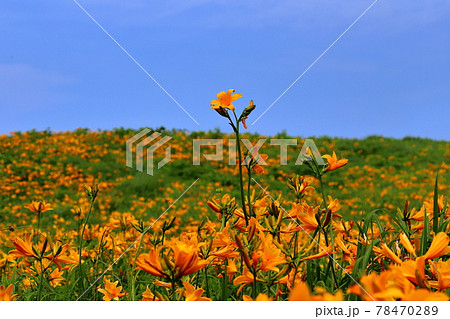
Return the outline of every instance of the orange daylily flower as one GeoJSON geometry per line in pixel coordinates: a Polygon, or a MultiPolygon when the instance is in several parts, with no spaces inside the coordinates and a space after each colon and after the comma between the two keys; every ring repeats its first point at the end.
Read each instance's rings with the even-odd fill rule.
{"type": "Polygon", "coordinates": [[[440,257],[449,253],[450,251],[449,242],[450,240],[448,236],[444,232],[440,232],[434,237],[430,246],[428,250],[424,255],[426,259],[432,259],[440,257]]]}
{"type": "Polygon", "coordinates": [[[185,288],[183,295],[185,296],[185,300],[188,301],[209,301],[213,300],[207,297],[202,297],[203,292],[205,291],[201,288],[194,289],[196,288],[193,285],[188,282],[183,282],[184,290],[185,288]]]}
{"type": "Polygon", "coordinates": [[[236,244],[232,239],[229,233],[229,228],[227,225],[220,233],[216,233],[216,237],[213,241],[213,247],[215,247],[220,248],[211,254],[218,257],[230,258],[231,257],[239,257],[239,252],[235,249],[237,249],[237,245],[236,244]]]}
{"type": "Polygon", "coordinates": [[[320,287],[316,287],[314,291],[315,291],[315,295],[314,295],[312,300],[315,301],[344,301],[344,296],[342,291],[338,290],[334,295],[326,291],[325,288],[320,287]]]}
{"type": "Polygon", "coordinates": [[[212,100],[210,104],[212,109],[217,109],[224,108],[228,109],[233,110],[235,109],[233,104],[231,103],[234,101],[238,99],[243,96],[240,94],[232,94],[236,91],[234,89],[230,89],[227,93],[225,91],[221,91],[221,92],[217,94],[217,99],[212,100]]]}
{"type": "Polygon", "coordinates": [[[449,296],[442,292],[433,292],[427,289],[415,289],[417,290],[412,290],[404,295],[401,299],[403,301],[447,301],[449,300],[449,296]]]}
{"type": "Polygon", "coordinates": [[[289,295],[289,301],[310,301],[312,300],[312,296],[309,287],[306,282],[301,282],[299,283],[295,285],[295,286],[291,291],[289,295]]]}
{"type": "Polygon", "coordinates": [[[390,259],[396,263],[398,264],[402,264],[402,260],[384,243],[381,245],[381,249],[377,247],[374,246],[373,249],[374,252],[390,259]]]}
{"type": "Polygon", "coordinates": [[[332,171],[344,166],[348,163],[348,159],[343,159],[345,158],[338,160],[338,159],[334,151],[332,156],[328,155],[323,155],[322,157],[326,159],[328,163],[326,170],[328,171],[332,171]]]}
{"type": "Polygon", "coordinates": [[[450,260],[445,261],[447,262],[438,261],[440,262],[435,263],[431,261],[432,262],[430,262],[432,266],[431,270],[433,274],[439,280],[435,281],[430,281],[428,282],[430,286],[436,289],[438,289],[442,291],[447,289],[450,288],[450,260]]]}
{"type": "Polygon", "coordinates": [[[402,298],[407,293],[415,289],[413,284],[400,273],[402,272],[395,270],[389,270],[378,274],[374,272],[368,275],[364,276],[360,279],[360,285],[352,285],[346,292],[361,296],[364,301],[393,301],[402,298]]]}
{"type": "Polygon", "coordinates": [[[294,286],[303,281],[301,280],[302,276],[302,273],[300,272],[295,273],[295,269],[291,269],[291,271],[284,276],[277,280],[276,282],[282,285],[286,285],[289,289],[294,286]],[[295,279],[294,277],[295,274],[295,279]]]}
{"type": "Polygon", "coordinates": [[[55,268],[49,275],[49,279],[52,286],[54,287],[61,286],[61,282],[66,280],[65,279],[62,275],[63,273],[63,271],[58,269],[59,268],[55,268]]]}
{"type": "Polygon", "coordinates": [[[230,277],[230,281],[231,279],[231,277],[238,272],[238,269],[236,264],[235,259],[228,259],[227,272],[227,273],[230,277]]]}
{"type": "Polygon", "coordinates": [[[104,281],[105,289],[99,288],[98,287],[98,291],[104,294],[103,300],[106,301],[116,300],[117,301],[121,297],[125,296],[125,292],[122,292],[122,286],[116,286],[118,285],[118,281],[114,282],[109,281],[111,280],[105,279],[104,281]]]}
{"type": "Polygon", "coordinates": [[[279,270],[276,266],[286,262],[285,258],[283,257],[280,249],[273,245],[273,240],[270,235],[264,236],[264,234],[260,232],[259,236],[261,240],[261,244],[258,248],[258,250],[254,251],[251,256],[252,264],[253,269],[263,271],[274,271],[279,272],[279,270]]]}
{"type": "Polygon", "coordinates": [[[253,300],[251,297],[247,295],[243,295],[243,301],[273,301],[273,298],[270,297],[263,293],[261,293],[253,300]]]}
{"type": "MultiPolygon", "coordinates": [[[[401,300],[405,301],[428,300],[448,300],[448,296],[442,293],[433,292],[427,289],[416,289],[415,286],[404,276],[413,277],[413,281],[417,284],[415,279],[417,278],[419,284],[425,284],[421,276],[425,276],[423,272],[420,276],[418,273],[424,271],[419,269],[413,270],[414,266],[412,261],[407,261],[400,266],[396,266],[391,270],[385,271],[380,274],[372,273],[361,278],[360,282],[363,287],[362,289],[359,285],[354,285],[349,288],[348,292],[361,296],[362,300],[370,301],[374,299],[377,301],[384,301],[401,300]],[[414,271],[416,275],[410,274],[414,271]]],[[[424,266],[425,258],[420,256],[417,263],[417,268],[421,268],[424,266]]]]}
{"type": "Polygon", "coordinates": [[[289,224],[280,229],[280,233],[293,233],[298,231],[302,231],[301,227],[295,222],[290,222],[289,224]]]}
{"type": "MultiPolygon", "coordinates": [[[[265,170],[264,171],[263,165],[266,165],[266,161],[269,155],[265,154],[259,154],[257,148],[252,148],[246,155],[245,159],[242,161],[242,165],[245,165],[247,168],[252,170],[261,175],[264,174],[265,170]]],[[[239,161],[237,159],[236,163],[239,165],[239,161]]]]}
{"type": "Polygon", "coordinates": [[[77,262],[75,259],[67,255],[68,251],[70,247],[68,244],[61,246],[57,244],[48,244],[42,243],[38,245],[33,245],[32,240],[33,238],[31,234],[25,234],[25,241],[18,237],[13,240],[13,242],[15,249],[10,251],[9,255],[16,258],[23,257],[30,257],[34,258],[38,260],[45,259],[56,264],[59,270],[61,270],[61,263],[68,264],[76,264],[77,262]],[[42,247],[35,247],[40,246],[42,247]]]}
{"type": "Polygon", "coordinates": [[[225,246],[232,245],[235,247],[237,247],[235,243],[232,238],[232,237],[229,233],[229,226],[227,226],[223,228],[221,232],[217,232],[216,234],[216,238],[213,239],[213,246],[216,247],[221,247],[225,246]]]}
{"type": "Polygon", "coordinates": [[[174,260],[176,277],[181,278],[182,276],[189,275],[198,271],[206,266],[208,262],[205,260],[200,260],[198,253],[197,247],[192,246],[187,244],[183,242],[179,242],[171,247],[174,253],[174,260]]]}
{"type": "Polygon", "coordinates": [[[336,237],[335,242],[340,249],[341,249],[343,256],[343,260],[349,262],[349,265],[345,267],[345,270],[350,273],[353,271],[354,266],[356,262],[357,252],[357,247],[354,245],[348,244],[348,245],[344,242],[343,238],[344,237],[340,234],[336,237]]]}
{"type": "Polygon", "coordinates": [[[194,244],[187,243],[182,241],[177,241],[177,242],[168,246],[173,253],[171,261],[168,254],[161,258],[160,259],[160,254],[163,247],[160,247],[147,253],[141,254],[136,261],[137,267],[155,276],[166,278],[179,279],[184,276],[191,274],[205,267],[207,264],[207,260],[200,260],[197,248],[194,244]]]}
{"type": "Polygon", "coordinates": [[[341,205],[337,199],[335,199],[328,195],[328,201],[327,210],[330,210],[332,214],[333,217],[341,218],[343,216],[337,213],[336,212],[341,209],[341,205]]]}
{"type": "Polygon", "coordinates": [[[145,291],[142,293],[142,297],[141,301],[160,301],[160,299],[154,295],[151,291],[148,286],[147,286],[145,291]]]}
{"type": "Polygon", "coordinates": [[[309,190],[313,190],[315,189],[314,187],[309,185],[309,181],[306,179],[302,179],[300,186],[298,190],[298,191],[300,194],[304,194],[305,192],[309,190]]]}
{"type": "Polygon", "coordinates": [[[50,204],[45,202],[46,201],[32,201],[31,203],[25,206],[24,207],[35,213],[39,214],[44,213],[44,212],[50,210],[54,210],[52,209],[50,204]]]}
{"type": "MultiPolygon", "coordinates": [[[[434,201],[432,200],[428,201],[424,201],[424,208],[425,208],[427,212],[433,212],[434,208],[434,201]]],[[[444,206],[444,195],[440,195],[439,197],[438,195],[438,211],[440,212],[443,210],[444,206]]]]}
{"type": "Polygon", "coordinates": [[[143,270],[150,274],[158,277],[169,278],[169,274],[167,272],[168,270],[165,266],[164,269],[160,261],[160,253],[163,247],[162,246],[154,250],[152,250],[148,253],[144,253],[139,256],[136,261],[138,268],[143,270]]]}
{"type": "Polygon", "coordinates": [[[56,264],[59,270],[60,268],[61,270],[61,263],[68,264],[76,264],[79,262],[78,261],[68,255],[68,252],[70,247],[68,244],[62,245],[64,246],[53,245],[52,251],[50,255],[45,256],[46,259],[56,264]]]}
{"type": "Polygon", "coordinates": [[[17,237],[13,240],[13,244],[15,247],[15,249],[9,252],[9,256],[10,255],[17,258],[18,257],[33,257],[37,259],[38,259],[37,253],[33,250],[32,235],[29,233],[25,235],[25,240],[20,239],[22,238],[17,237]]]}
{"type": "Polygon", "coordinates": [[[400,242],[405,248],[409,253],[415,256],[416,256],[416,253],[414,248],[407,235],[403,232],[400,235],[400,242]]]}
{"type": "Polygon", "coordinates": [[[240,252],[236,251],[235,247],[231,246],[225,246],[221,248],[212,253],[213,256],[225,258],[231,258],[238,257],[240,252]]]}
{"type": "MultiPolygon", "coordinates": [[[[254,277],[250,270],[246,268],[245,267],[242,273],[242,274],[234,279],[233,284],[234,285],[236,286],[242,284],[242,286],[238,289],[237,294],[239,294],[244,287],[249,284],[252,284],[254,281],[254,277]]],[[[262,281],[258,278],[256,278],[256,281],[262,281]]]]}
{"type": "Polygon", "coordinates": [[[423,256],[413,260],[409,260],[403,263],[399,266],[393,268],[391,269],[400,271],[401,275],[408,279],[410,281],[417,285],[424,286],[426,282],[425,271],[425,259],[423,256]]]}
{"type": "Polygon", "coordinates": [[[331,255],[335,253],[333,250],[332,246],[330,245],[331,246],[321,248],[319,253],[301,259],[302,261],[307,260],[317,259],[322,258],[322,257],[331,255]]]}
{"type": "Polygon", "coordinates": [[[317,294],[313,295],[310,290],[309,286],[306,282],[300,281],[302,282],[297,283],[291,291],[289,295],[289,301],[343,301],[343,294],[340,290],[334,295],[319,287],[315,290],[317,294]]]}
{"type": "Polygon", "coordinates": [[[236,278],[235,279],[233,282],[234,285],[244,284],[248,284],[253,283],[254,279],[254,277],[252,273],[246,268],[245,267],[241,275],[236,278]]]}
{"type": "Polygon", "coordinates": [[[261,162],[261,158],[264,163],[267,160],[268,156],[269,155],[263,154],[259,154],[258,158],[257,159],[257,164],[252,167],[252,171],[253,169],[256,173],[261,175],[265,173],[265,169],[259,163],[261,162]]]}
{"type": "Polygon", "coordinates": [[[2,285],[0,285],[0,301],[13,301],[17,295],[18,294],[13,294],[13,290],[14,288],[13,284],[11,284],[6,288],[2,285]]]}
{"type": "MultiPolygon", "coordinates": [[[[418,212],[414,207],[411,211],[409,219],[416,221],[424,221],[425,213],[425,206],[422,206],[420,210],[418,212]]],[[[423,224],[422,225],[423,227],[423,224]]]]}
{"type": "Polygon", "coordinates": [[[307,230],[315,230],[318,226],[318,222],[315,216],[316,216],[318,209],[318,207],[314,208],[305,203],[300,207],[302,207],[301,212],[297,213],[297,218],[301,221],[301,225],[302,229],[307,230]]]}

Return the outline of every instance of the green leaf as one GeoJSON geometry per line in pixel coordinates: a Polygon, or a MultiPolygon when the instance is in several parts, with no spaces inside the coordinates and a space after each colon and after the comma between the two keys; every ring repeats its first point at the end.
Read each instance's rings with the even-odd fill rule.
{"type": "Polygon", "coordinates": [[[428,248],[429,229],[429,223],[427,211],[425,209],[424,218],[424,228],[422,232],[420,252],[423,256],[426,252],[428,248]]]}
{"type": "Polygon", "coordinates": [[[433,201],[433,230],[436,235],[438,232],[439,220],[439,216],[438,197],[438,184],[439,170],[436,174],[436,178],[435,183],[433,201]]]}
{"type": "Polygon", "coordinates": [[[364,234],[368,235],[367,234],[367,230],[368,230],[370,226],[372,230],[374,221],[375,223],[379,229],[382,238],[384,242],[385,240],[384,236],[386,233],[380,219],[379,218],[377,214],[378,212],[382,212],[385,210],[383,209],[375,209],[368,214],[366,219],[364,223],[364,234]]]}
{"type": "Polygon", "coordinates": [[[373,241],[372,241],[369,246],[365,247],[365,249],[362,255],[362,257],[358,258],[354,266],[354,270],[352,274],[352,277],[356,278],[360,278],[363,274],[366,269],[369,262],[370,257],[372,253],[373,247],[374,245],[379,243],[380,241],[381,240],[377,239],[373,241]]]}

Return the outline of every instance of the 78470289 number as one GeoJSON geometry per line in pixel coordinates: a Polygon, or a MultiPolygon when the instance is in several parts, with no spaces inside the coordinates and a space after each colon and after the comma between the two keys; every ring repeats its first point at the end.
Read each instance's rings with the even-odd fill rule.
{"type": "Polygon", "coordinates": [[[419,316],[423,315],[428,316],[434,316],[438,314],[438,306],[421,306],[417,305],[415,306],[377,306],[377,315],[412,315],[419,316]]]}

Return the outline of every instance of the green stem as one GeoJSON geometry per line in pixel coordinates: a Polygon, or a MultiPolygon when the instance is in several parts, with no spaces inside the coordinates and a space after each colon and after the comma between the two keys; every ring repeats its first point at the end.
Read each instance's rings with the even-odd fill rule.
{"type": "Polygon", "coordinates": [[[165,235],[165,231],[163,231],[162,234],[161,241],[161,245],[164,245],[165,235]]]}
{"type": "Polygon", "coordinates": [[[135,290],[135,284],[137,276],[139,272],[135,273],[137,274],[135,276],[134,272],[136,268],[136,261],[138,257],[139,252],[142,244],[143,238],[145,233],[142,233],[134,258],[133,263],[131,275],[131,299],[132,301],[136,301],[135,290]]]}
{"type": "Polygon", "coordinates": [[[43,277],[44,271],[43,267],[42,260],[40,260],[40,269],[41,271],[39,275],[39,282],[38,293],[37,300],[40,301],[41,301],[41,295],[43,283],[43,277]]]}
{"type": "Polygon", "coordinates": [[[171,283],[171,300],[174,301],[175,301],[175,291],[176,293],[175,284],[175,280],[172,280],[171,283]]]}
{"type": "Polygon", "coordinates": [[[252,204],[251,199],[250,188],[251,190],[251,170],[248,169],[248,177],[247,194],[249,210],[249,215],[250,217],[254,217],[253,212],[252,204]]]}
{"type": "Polygon", "coordinates": [[[226,222],[227,222],[224,214],[222,214],[222,218],[221,222],[220,233],[226,226],[226,222]]]}
{"type": "MultiPolygon", "coordinates": [[[[325,214],[327,214],[327,207],[328,207],[325,194],[323,181],[322,180],[322,174],[318,174],[319,179],[321,192],[323,201],[323,205],[326,212],[325,214]]],[[[334,283],[336,287],[337,290],[339,286],[337,280],[335,270],[333,258],[329,255],[329,266],[331,267],[334,283]]],[[[328,225],[324,227],[322,225],[322,228],[324,235],[326,245],[328,248],[329,244],[328,231],[331,230],[332,232],[331,224],[332,226],[332,222],[330,221],[328,225]]]]}
{"type": "Polygon", "coordinates": [[[435,185],[434,189],[433,202],[433,231],[436,235],[438,233],[439,227],[439,212],[440,214],[438,202],[439,198],[438,193],[438,187],[439,169],[436,174],[435,185]]]}
{"type": "Polygon", "coordinates": [[[41,217],[41,213],[39,210],[38,215],[38,220],[37,229],[39,235],[40,233],[41,217]]]}
{"type": "Polygon", "coordinates": [[[82,267],[82,256],[83,242],[83,238],[85,230],[87,224],[93,207],[94,201],[91,201],[91,202],[88,213],[85,220],[83,224],[82,230],[80,234],[79,243],[79,261],[78,265],[80,278],[80,282],[82,290],[83,292],[84,290],[84,275],[82,267]]]}
{"type": "Polygon", "coordinates": [[[297,263],[296,258],[297,260],[298,250],[298,232],[295,232],[294,237],[294,256],[293,261],[294,259],[294,275],[293,277],[291,286],[294,287],[295,285],[295,280],[297,273],[299,264],[297,263]]]}
{"type": "Polygon", "coordinates": [[[318,177],[319,179],[321,192],[323,201],[324,209],[327,209],[327,203],[325,194],[324,189],[324,187],[322,179],[322,176],[319,172],[318,177]]]}
{"type": "Polygon", "coordinates": [[[255,300],[256,298],[257,281],[257,275],[256,270],[254,273],[253,271],[254,281],[253,279],[252,292],[252,299],[255,300]]]}
{"type": "Polygon", "coordinates": [[[207,267],[204,268],[204,273],[206,284],[206,291],[205,291],[207,296],[210,297],[209,285],[208,282],[207,267]]]}
{"type": "MultiPolygon", "coordinates": [[[[329,267],[331,267],[333,278],[336,289],[340,288],[339,287],[337,280],[335,271],[334,262],[334,261],[330,254],[329,259],[329,267]]],[[[324,236],[326,245],[328,248],[329,244],[328,236],[327,232],[324,231],[324,236]]]]}
{"type": "MultiPolygon", "coordinates": [[[[239,122],[235,112],[233,111],[234,116],[236,120],[236,126],[233,127],[235,131],[237,144],[238,151],[239,167],[240,187],[241,199],[244,216],[246,224],[247,226],[248,224],[248,217],[245,203],[244,190],[243,183],[242,162],[241,148],[239,128],[239,122]]],[[[231,122],[232,122],[230,118],[229,118],[231,122]]]]}
{"type": "Polygon", "coordinates": [[[222,295],[222,300],[225,301],[228,299],[228,291],[227,293],[228,284],[227,269],[228,261],[225,257],[224,266],[223,278],[222,295]]]}

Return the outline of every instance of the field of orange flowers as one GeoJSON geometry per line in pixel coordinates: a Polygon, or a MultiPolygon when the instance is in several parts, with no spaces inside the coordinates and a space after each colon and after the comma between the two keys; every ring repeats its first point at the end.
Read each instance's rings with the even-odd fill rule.
{"type": "MultiPolygon", "coordinates": [[[[219,93],[211,108],[230,122],[235,134],[157,130],[171,136],[172,162],[150,176],[125,166],[125,144],[137,131],[121,129],[96,132],[82,129],[72,132],[15,132],[0,136],[0,300],[206,300],[449,300],[450,284],[449,208],[448,204],[450,147],[447,142],[412,138],[400,140],[372,137],[363,140],[319,138],[314,139],[325,162],[321,166],[312,155],[299,167],[292,163],[300,152],[301,144],[289,148],[288,165],[281,165],[275,148],[262,148],[256,157],[241,151],[240,139],[257,140],[260,136],[242,133],[245,121],[254,109],[253,101],[237,117],[233,103],[241,96],[230,91],[219,93]],[[196,138],[216,138],[224,140],[225,160],[192,166],[192,140],[196,138]],[[228,165],[228,142],[237,137],[239,165],[228,165]]],[[[163,157],[165,150],[159,150],[157,156],[163,157]]],[[[284,133],[276,138],[289,138],[284,133]]]]}

